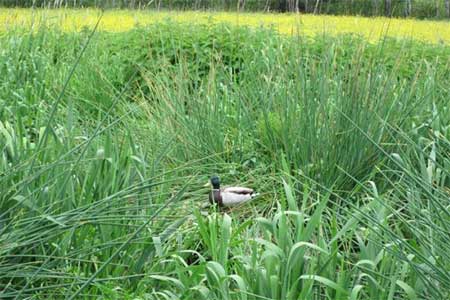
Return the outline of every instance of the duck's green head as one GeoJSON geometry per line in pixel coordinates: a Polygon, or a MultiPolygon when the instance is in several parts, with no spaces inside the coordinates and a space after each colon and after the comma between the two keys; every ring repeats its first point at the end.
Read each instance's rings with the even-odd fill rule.
{"type": "Polygon", "coordinates": [[[211,184],[213,188],[214,189],[220,189],[220,180],[218,176],[215,175],[211,177],[210,182],[211,180],[211,184]]]}

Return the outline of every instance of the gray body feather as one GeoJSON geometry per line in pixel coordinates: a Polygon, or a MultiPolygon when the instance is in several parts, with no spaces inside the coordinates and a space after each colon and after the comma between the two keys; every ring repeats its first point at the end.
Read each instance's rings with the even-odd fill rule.
{"type": "Polygon", "coordinates": [[[254,193],[253,189],[242,187],[227,187],[220,190],[221,201],[223,206],[234,206],[247,202],[251,200],[258,195],[254,193]]]}

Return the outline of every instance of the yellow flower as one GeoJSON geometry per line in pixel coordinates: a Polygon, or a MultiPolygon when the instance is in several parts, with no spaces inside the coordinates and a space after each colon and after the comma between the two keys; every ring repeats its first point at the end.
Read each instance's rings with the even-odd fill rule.
{"type": "MultiPolygon", "coordinates": [[[[145,25],[160,22],[169,19],[177,22],[197,24],[218,23],[227,23],[240,26],[261,27],[272,27],[282,34],[311,36],[325,34],[335,35],[346,33],[352,33],[360,35],[374,42],[386,36],[411,39],[434,43],[450,43],[450,26],[448,21],[429,21],[409,19],[370,18],[353,16],[321,16],[297,14],[233,13],[220,12],[216,13],[202,12],[166,12],[122,10],[105,11],[99,26],[99,30],[119,32],[130,30],[138,24],[145,25]]],[[[36,28],[43,24],[53,27],[57,27],[66,31],[77,31],[87,27],[92,29],[101,14],[100,10],[90,9],[60,9],[56,10],[6,9],[0,9],[0,32],[16,28],[36,28]]]]}

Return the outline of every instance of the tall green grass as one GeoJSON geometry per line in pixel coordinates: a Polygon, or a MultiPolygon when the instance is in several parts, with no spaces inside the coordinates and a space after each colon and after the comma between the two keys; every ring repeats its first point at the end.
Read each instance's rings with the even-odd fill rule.
{"type": "Polygon", "coordinates": [[[50,28],[33,33],[13,32],[0,36],[0,192],[0,299],[100,298],[120,299],[447,299],[449,295],[450,162],[449,47],[390,40],[371,45],[356,37],[285,38],[269,31],[221,26],[195,26],[188,28],[170,22],[123,33],[62,33],[50,28]],[[261,197],[248,205],[231,210],[205,209],[207,188],[202,187],[211,173],[219,173],[224,183],[249,185],[260,191],[261,197]]]}

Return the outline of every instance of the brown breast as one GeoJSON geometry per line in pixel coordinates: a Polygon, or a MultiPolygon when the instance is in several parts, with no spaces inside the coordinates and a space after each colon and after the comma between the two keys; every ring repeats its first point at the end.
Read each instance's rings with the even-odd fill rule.
{"type": "Polygon", "coordinates": [[[216,203],[220,206],[222,206],[223,205],[222,198],[220,191],[220,190],[213,189],[209,194],[209,200],[211,204],[216,203]]]}

